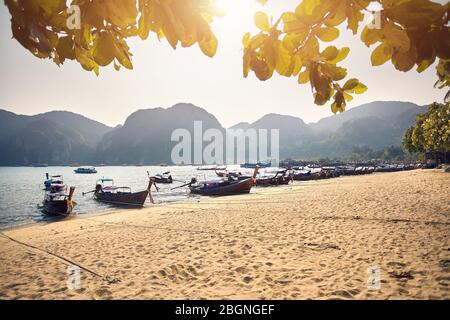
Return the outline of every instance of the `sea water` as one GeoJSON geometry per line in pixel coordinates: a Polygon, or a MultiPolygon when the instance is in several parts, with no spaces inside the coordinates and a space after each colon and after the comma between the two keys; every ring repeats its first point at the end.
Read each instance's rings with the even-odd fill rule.
{"type": "MultiPolygon", "coordinates": [[[[217,177],[214,171],[199,171],[196,166],[106,166],[97,168],[98,174],[76,174],[73,167],[0,167],[0,229],[19,225],[48,220],[46,216],[40,211],[44,195],[44,188],[45,174],[56,175],[62,175],[65,183],[68,187],[75,186],[74,200],[77,204],[74,210],[74,215],[80,215],[88,213],[99,213],[117,209],[117,207],[94,200],[92,193],[83,196],[82,193],[93,190],[97,180],[104,177],[114,179],[114,184],[119,187],[123,186],[130,187],[132,192],[145,190],[148,185],[147,170],[152,175],[169,171],[175,181],[171,184],[157,184],[161,191],[157,192],[152,187],[152,195],[155,203],[159,204],[182,201],[192,198],[187,187],[171,190],[175,187],[189,181],[194,177],[200,180],[216,179],[217,177]]],[[[147,199],[145,206],[151,206],[150,200],[147,199]]],[[[235,170],[239,166],[234,166],[235,170]]]]}

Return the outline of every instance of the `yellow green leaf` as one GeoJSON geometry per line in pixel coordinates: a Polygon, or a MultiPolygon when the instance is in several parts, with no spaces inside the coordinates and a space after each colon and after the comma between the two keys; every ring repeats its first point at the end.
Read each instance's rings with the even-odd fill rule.
{"type": "Polygon", "coordinates": [[[343,60],[347,57],[350,51],[351,50],[347,47],[343,47],[345,48],[340,49],[338,54],[337,54],[336,58],[330,61],[330,63],[334,63],[335,64],[342,61],[343,60]]]}
{"type": "Polygon", "coordinates": [[[110,64],[113,60],[115,56],[115,52],[114,39],[109,32],[102,32],[97,34],[94,40],[93,53],[93,57],[96,62],[101,66],[105,66],[110,64]]]}
{"type": "Polygon", "coordinates": [[[340,5],[335,9],[334,13],[327,17],[327,18],[325,21],[325,25],[330,26],[337,26],[341,24],[347,17],[346,12],[346,5],[340,5]]]}
{"type": "Polygon", "coordinates": [[[317,31],[316,34],[319,38],[321,40],[325,42],[329,42],[334,40],[338,38],[339,36],[339,31],[337,28],[333,27],[325,27],[327,28],[322,28],[317,31]]]}
{"type": "Polygon", "coordinates": [[[357,94],[361,94],[367,91],[367,86],[366,86],[360,82],[359,82],[357,86],[352,90],[352,92],[357,94]]]}
{"type": "Polygon", "coordinates": [[[255,13],[254,17],[255,25],[261,30],[267,32],[271,31],[270,30],[269,20],[267,15],[263,12],[259,11],[255,13]]]}
{"type": "Polygon", "coordinates": [[[216,54],[218,43],[217,39],[213,33],[211,32],[207,38],[200,41],[199,44],[200,48],[204,54],[208,56],[208,57],[212,57],[216,54]]]}
{"type": "Polygon", "coordinates": [[[406,72],[413,68],[416,62],[417,58],[417,52],[415,48],[416,47],[411,47],[409,51],[408,52],[404,52],[398,51],[393,54],[392,58],[392,62],[394,65],[396,69],[401,71],[406,72]]]}
{"type": "Polygon", "coordinates": [[[305,84],[309,82],[309,70],[306,70],[304,71],[299,74],[298,81],[299,84],[305,84]]]}
{"type": "Polygon", "coordinates": [[[345,92],[343,93],[344,99],[348,102],[349,102],[353,100],[353,96],[352,96],[349,94],[345,92]]]}
{"type": "Polygon", "coordinates": [[[113,62],[114,68],[117,72],[118,71],[120,70],[120,65],[116,63],[115,59],[113,62]]]}
{"type": "Polygon", "coordinates": [[[325,63],[320,66],[320,71],[332,80],[337,81],[344,79],[347,75],[347,71],[345,68],[339,67],[333,64],[325,63]]]}
{"type": "Polygon", "coordinates": [[[242,43],[245,49],[246,48],[249,46],[250,40],[250,33],[248,32],[243,36],[242,41],[242,43]]]}
{"type": "Polygon", "coordinates": [[[389,60],[390,60],[393,54],[393,48],[387,44],[383,43],[377,47],[372,53],[371,58],[372,65],[375,66],[383,65],[385,63],[389,60]]]}
{"type": "Polygon", "coordinates": [[[332,60],[336,59],[339,53],[339,50],[334,46],[329,46],[320,54],[321,56],[322,57],[328,61],[332,61],[332,60]]]}
{"type": "Polygon", "coordinates": [[[381,34],[380,30],[376,29],[372,29],[367,26],[363,29],[363,30],[361,34],[361,39],[365,44],[368,48],[369,47],[377,42],[382,40],[381,34]]]}
{"type": "Polygon", "coordinates": [[[344,85],[342,89],[345,91],[353,90],[359,83],[359,81],[358,79],[352,78],[353,79],[349,79],[344,85]]]}
{"type": "Polygon", "coordinates": [[[300,71],[302,67],[302,61],[300,55],[296,54],[293,58],[293,67],[292,74],[293,76],[297,76],[300,71]]]}

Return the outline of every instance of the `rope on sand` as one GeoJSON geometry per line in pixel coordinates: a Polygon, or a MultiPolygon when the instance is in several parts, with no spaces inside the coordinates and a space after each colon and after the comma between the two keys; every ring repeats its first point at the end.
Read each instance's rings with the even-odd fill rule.
{"type": "Polygon", "coordinates": [[[105,281],[109,284],[120,282],[120,279],[102,275],[88,268],[69,259],[65,257],[52,252],[18,240],[11,237],[1,232],[0,231],[0,236],[1,236],[13,242],[26,247],[31,248],[38,251],[49,255],[65,263],[72,265],[74,265],[87,272],[93,275],[94,276],[98,277],[105,281]]]}

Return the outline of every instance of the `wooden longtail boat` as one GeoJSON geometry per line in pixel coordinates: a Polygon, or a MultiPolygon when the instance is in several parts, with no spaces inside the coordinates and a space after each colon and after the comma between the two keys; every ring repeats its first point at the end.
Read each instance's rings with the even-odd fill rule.
{"type": "Polygon", "coordinates": [[[46,174],[46,179],[44,182],[44,190],[46,191],[50,191],[54,193],[61,192],[65,192],[67,188],[63,181],[63,176],[61,175],[56,175],[50,176],[47,172],[46,174]]]}
{"type": "Polygon", "coordinates": [[[50,191],[46,192],[43,203],[43,212],[49,215],[67,216],[71,214],[76,204],[73,200],[73,194],[75,190],[75,187],[71,187],[68,195],[60,192],[54,193],[50,191]]]}
{"type": "Polygon", "coordinates": [[[296,173],[292,176],[293,180],[298,181],[304,181],[315,180],[317,179],[317,175],[313,173],[310,172],[312,171],[308,171],[306,172],[298,172],[296,173]]]}
{"type": "Polygon", "coordinates": [[[155,182],[166,184],[170,184],[173,183],[173,179],[169,172],[165,172],[161,174],[155,174],[157,175],[153,176],[155,182]]]}
{"type": "Polygon", "coordinates": [[[275,173],[276,174],[271,176],[265,177],[261,177],[256,179],[256,185],[259,186],[268,186],[281,185],[285,185],[290,184],[288,183],[292,181],[292,176],[288,174],[287,176],[287,170],[283,170],[275,173]]]}
{"type": "Polygon", "coordinates": [[[151,181],[149,184],[148,189],[143,191],[137,192],[131,192],[131,187],[120,187],[114,186],[114,179],[104,178],[97,180],[95,190],[89,192],[94,192],[94,198],[99,201],[111,204],[125,206],[135,206],[140,207],[144,205],[146,199],[149,194],[149,190],[151,186],[151,181]]]}
{"type": "Polygon", "coordinates": [[[242,194],[249,193],[251,189],[254,185],[256,180],[256,177],[259,167],[257,166],[252,177],[248,179],[241,180],[230,178],[226,180],[208,181],[204,181],[198,182],[194,179],[189,185],[191,193],[196,194],[210,196],[220,196],[242,194]]]}
{"type": "Polygon", "coordinates": [[[225,170],[226,168],[226,166],[214,165],[203,165],[205,166],[201,166],[197,167],[197,170],[201,171],[210,170],[225,170]]]}
{"type": "Polygon", "coordinates": [[[230,173],[226,171],[219,171],[215,170],[215,172],[217,176],[222,178],[227,177],[230,173]]]}
{"type": "Polygon", "coordinates": [[[222,171],[218,171],[216,170],[215,172],[217,176],[223,178],[230,177],[234,178],[238,180],[243,180],[247,179],[252,178],[251,176],[247,175],[242,175],[242,173],[240,172],[234,172],[222,171]]]}

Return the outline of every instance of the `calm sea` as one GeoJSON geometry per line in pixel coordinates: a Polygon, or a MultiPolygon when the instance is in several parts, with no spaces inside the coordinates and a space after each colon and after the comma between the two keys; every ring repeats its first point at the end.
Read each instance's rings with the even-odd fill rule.
{"type": "MultiPolygon", "coordinates": [[[[89,213],[106,211],[114,209],[112,206],[95,201],[91,194],[82,196],[82,192],[86,192],[94,189],[96,180],[105,177],[114,179],[116,186],[130,186],[133,192],[145,190],[148,184],[147,171],[152,175],[167,171],[171,172],[173,179],[178,180],[171,184],[157,184],[161,192],[151,191],[156,203],[164,203],[182,201],[190,198],[189,190],[185,188],[169,190],[174,187],[188,181],[193,177],[200,179],[216,178],[215,171],[199,171],[193,166],[171,166],[167,167],[151,166],[134,167],[130,166],[112,166],[110,167],[97,167],[98,174],[75,174],[73,167],[0,167],[0,228],[3,228],[42,221],[49,218],[43,215],[39,208],[44,196],[43,185],[45,178],[45,173],[52,175],[63,175],[65,185],[76,187],[74,199],[77,203],[74,213],[79,215],[89,213]]],[[[151,206],[148,199],[145,206],[151,206]]]]}

